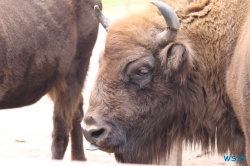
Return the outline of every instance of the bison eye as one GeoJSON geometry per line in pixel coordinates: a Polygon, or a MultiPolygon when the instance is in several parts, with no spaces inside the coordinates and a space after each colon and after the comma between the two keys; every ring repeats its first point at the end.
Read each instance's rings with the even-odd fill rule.
{"type": "Polygon", "coordinates": [[[149,55],[140,58],[128,63],[125,68],[124,77],[124,82],[129,83],[131,83],[132,87],[134,85],[140,89],[144,88],[145,86],[149,84],[152,79],[154,67],[155,65],[155,58],[153,55],[149,55]]]}
{"type": "Polygon", "coordinates": [[[138,77],[136,78],[140,77],[143,78],[141,77],[145,77],[149,74],[149,70],[147,68],[143,67],[141,68],[136,72],[135,77],[138,77]]]}
{"type": "Polygon", "coordinates": [[[130,76],[130,80],[132,83],[137,85],[138,89],[141,89],[147,85],[150,81],[152,77],[152,68],[146,67],[141,67],[137,69],[136,69],[132,72],[130,76]]]}

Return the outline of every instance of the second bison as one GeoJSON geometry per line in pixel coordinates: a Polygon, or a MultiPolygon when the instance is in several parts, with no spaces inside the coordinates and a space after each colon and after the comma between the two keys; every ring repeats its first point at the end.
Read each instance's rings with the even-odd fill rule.
{"type": "Polygon", "coordinates": [[[17,0],[3,0],[0,4],[0,96],[0,109],[13,108],[24,106],[35,103],[44,95],[48,92],[54,103],[54,114],[53,118],[54,126],[52,137],[53,138],[52,149],[52,159],[62,159],[69,140],[69,134],[71,135],[72,149],[72,159],[77,160],[85,160],[83,148],[83,138],[80,123],[83,116],[82,104],[83,106],[82,90],[88,67],[90,57],[97,37],[98,27],[98,21],[95,16],[93,9],[94,5],[101,5],[100,0],[17,0]]]}

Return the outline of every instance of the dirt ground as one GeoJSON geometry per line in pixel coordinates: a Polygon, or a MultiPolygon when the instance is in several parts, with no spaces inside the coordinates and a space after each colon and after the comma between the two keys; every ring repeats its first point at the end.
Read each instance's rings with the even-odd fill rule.
{"type": "MultiPolygon", "coordinates": [[[[24,159],[33,160],[42,160],[46,161],[51,159],[51,153],[50,146],[52,141],[51,137],[52,127],[52,122],[53,104],[45,95],[40,101],[35,104],[30,106],[17,109],[1,110],[0,112],[0,165],[2,165],[1,161],[6,160],[24,159]]],[[[201,165],[205,166],[230,165],[235,165],[231,162],[225,162],[223,156],[213,155],[208,156],[204,156],[199,150],[194,152],[189,149],[183,151],[183,166],[188,166],[201,165]]],[[[98,60],[99,52],[102,50],[106,33],[101,26],[100,31],[97,43],[93,53],[87,78],[85,85],[84,92],[85,102],[84,107],[85,111],[87,110],[89,93],[95,79],[95,75],[98,69],[98,60]]],[[[99,151],[89,152],[91,151],[85,151],[86,156],[88,160],[87,162],[108,163],[116,163],[113,154],[109,154],[99,151]]],[[[70,161],[70,146],[68,148],[65,155],[64,161],[70,161]]],[[[89,145],[85,140],[84,142],[85,147],[89,145]]]]}

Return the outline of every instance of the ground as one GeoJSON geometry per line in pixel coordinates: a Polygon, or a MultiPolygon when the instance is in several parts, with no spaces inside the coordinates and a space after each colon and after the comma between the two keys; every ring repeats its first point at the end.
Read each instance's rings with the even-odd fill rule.
{"type": "MultiPolygon", "coordinates": [[[[47,161],[51,159],[51,150],[50,148],[52,140],[51,138],[52,126],[53,103],[45,95],[40,101],[35,104],[30,106],[17,109],[13,109],[3,110],[0,111],[0,165],[2,165],[1,161],[10,160],[16,160],[20,159],[31,160],[40,160],[47,161]]],[[[200,165],[207,166],[230,165],[234,165],[234,162],[225,162],[223,156],[213,155],[204,156],[199,150],[193,152],[191,149],[183,150],[183,157],[182,166],[191,166],[200,165]]],[[[95,75],[98,69],[98,61],[99,53],[103,48],[106,33],[101,26],[100,31],[97,43],[94,50],[90,65],[90,67],[84,89],[84,99],[85,97],[84,109],[86,112],[88,105],[88,99],[91,88],[95,79],[95,75]]],[[[113,154],[108,154],[104,152],[98,151],[86,151],[87,162],[108,163],[116,163],[115,159],[113,154]]],[[[65,156],[64,160],[69,161],[70,159],[70,147],[68,147],[65,156]]],[[[85,148],[89,145],[85,139],[84,141],[85,148]]]]}

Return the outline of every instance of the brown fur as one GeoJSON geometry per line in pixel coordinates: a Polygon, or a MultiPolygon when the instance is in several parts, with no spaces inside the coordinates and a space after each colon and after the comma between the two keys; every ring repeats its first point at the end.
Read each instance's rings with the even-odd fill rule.
{"type": "Polygon", "coordinates": [[[160,163],[164,162],[176,140],[181,140],[187,144],[200,145],[205,152],[217,148],[219,154],[245,155],[249,165],[250,159],[249,147],[250,139],[249,123],[250,115],[248,108],[248,73],[247,67],[248,63],[250,33],[248,32],[250,20],[247,16],[250,4],[249,0],[222,1],[212,0],[175,1],[165,0],[166,3],[170,4],[177,13],[182,23],[176,41],[164,47],[159,46],[154,37],[166,28],[165,22],[159,11],[152,5],[139,14],[132,14],[115,22],[109,27],[104,54],[101,61],[96,84],[91,95],[89,109],[84,119],[85,125],[94,126],[103,130],[99,134],[84,130],[85,137],[91,142],[100,146],[102,150],[115,153],[116,159],[121,162],[138,163],[160,163]],[[150,61],[154,55],[154,64],[150,61]],[[144,77],[145,69],[149,73],[144,77]],[[91,124],[88,119],[92,119],[91,124]],[[238,70],[242,71],[240,75],[238,70]]]}
{"type": "Polygon", "coordinates": [[[249,130],[250,122],[250,114],[249,105],[250,107],[249,98],[249,89],[250,91],[249,84],[249,65],[250,61],[249,57],[250,53],[250,35],[249,31],[246,30],[250,28],[250,15],[248,11],[247,21],[243,24],[242,29],[247,31],[243,31],[240,36],[237,43],[232,60],[227,72],[227,78],[226,76],[227,86],[227,90],[238,120],[244,133],[246,141],[246,156],[250,157],[250,128],[249,130]]]}
{"type": "Polygon", "coordinates": [[[82,142],[82,133],[80,125],[83,115],[82,105],[83,101],[81,93],[93,47],[96,40],[98,29],[98,22],[94,14],[93,5],[101,5],[100,0],[46,0],[42,1],[38,0],[27,1],[3,0],[0,5],[0,13],[1,17],[0,28],[0,109],[20,107],[34,103],[48,92],[54,103],[54,115],[53,119],[54,125],[53,133],[52,154],[52,159],[62,159],[68,143],[69,133],[71,133],[72,143],[72,159],[79,160],[85,160],[82,142]]]}

